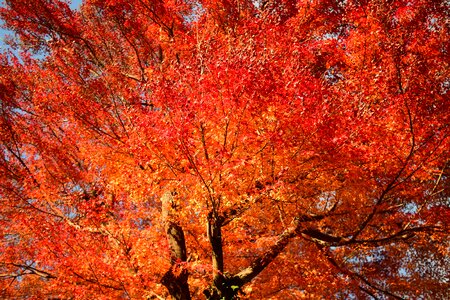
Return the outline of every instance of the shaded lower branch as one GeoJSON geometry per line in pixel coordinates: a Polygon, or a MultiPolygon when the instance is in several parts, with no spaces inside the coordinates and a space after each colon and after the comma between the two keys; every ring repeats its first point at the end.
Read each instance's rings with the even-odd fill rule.
{"type": "Polygon", "coordinates": [[[419,226],[421,227],[407,228],[403,229],[384,237],[375,238],[369,239],[356,239],[345,237],[339,236],[335,236],[325,233],[324,233],[317,229],[313,228],[308,228],[301,231],[301,235],[305,238],[318,244],[325,246],[345,246],[354,244],[358,244],[376,246],[380,246],[391,243],[391,242],[401,240],[407,240],[415,236],[419,233],[434,232],[443,232],[446,230],[444,228],[436,226],[419,226]]]}
{"type": "Polygon", "coordinates": [[[230,278],[231,282],[235,285],[240,287],[249,282],[257,276],[262,271],[282,252],[292,239],[298,235],[301,230],[302,223],[299,219],[295,219],[292,226],[284,231],[278,238],[274,245],[271,246],[268,251],[267,251],[258,257],[252,262],[250,266],[242,270],[238,273],[230,278]]]}
{"type": "Polygon", "coordinates": [[[6,273],[0,274],[0,278],[16,278],[27,275],[34,275],[47,279],[52,279],[57,278],[56,276],[46,271],[38,269],[34,267],[28,265],[12,263],[8,263],[8,265],[10,265],[21,269],[21,270],[15,273],[6,273]]]}
{"type": "Polygon", "coordinates": [[[84,282],[90,283],[96,285],[100,287],[114,290],[119,291],[125,291],[124,287],[123,285],[119,285],[115,286],[110,284],[105,283],[101,283],[98,278],[88,278],[72,270],[71,271],[73,274],[84,282]]]}
{"type": "MultiPolygon", "coordinates": [[[[402,300],[404,299],[392,293],[385,289],[378,287],[374,284],[372,283],[361,275],[355,272],[349,270],[345,268],[338,264],[336,260],[334,259],[329,251],[329,250],[324,251],[326,259],[336,268],[336,269],[342,273],[347,275],[354,280],[359,281],[363,283],[370,288],[378,292],[380,292],[391,297],[395,299],[402,300]]],[[[370,291],[364,287],[363,286],[359,286],[360,289],[364,292],[377,299],[377,297],[370,291]]],[[[319,250],[323,250],[323,247],[319,246],[319,250]]]]}

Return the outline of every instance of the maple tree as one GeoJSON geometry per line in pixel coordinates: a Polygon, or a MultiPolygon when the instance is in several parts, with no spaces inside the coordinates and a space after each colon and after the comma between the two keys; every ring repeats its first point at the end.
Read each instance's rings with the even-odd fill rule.
{"type": "Polygon", "coordinates": [[[10,42],[16,52],[3,52],[0,64],[0,285],[2,298],[59,299],[244,299],[355,298],[396,299],[428,297],[442,300],[449,293],[450,141],[449,1],[397,0],[347,1],[151,0],[84,1],[79,10],[71,10],[66,2],[55,0],[6,0],[0,12],[5,27],[16,33],[10,42]]]}

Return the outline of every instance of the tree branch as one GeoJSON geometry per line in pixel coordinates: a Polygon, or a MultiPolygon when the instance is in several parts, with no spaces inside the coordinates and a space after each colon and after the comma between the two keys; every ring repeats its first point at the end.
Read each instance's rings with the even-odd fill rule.
{"type": "MultiPolygon", "coordinates": [[[[375,285],[369,281],[361,275],[357,273],[344,268],[337,263],[337,262],[332,256],[329,250],[327,250],[323,252],[328,261],[342,273],[347,275],[355,280],[360,281],[361,281],[367,286],[379,292],[381,292],[386,295],[388,295],[395,299],[403,300],[404,299],[392,293],[385,289],[380,288],[375,285]]],[[[359,286],[360,289],[364,292],[370,295],[376,299],[377,299],[372,293],[363,287],[359,286]]],[[[323,249],[323,247],[319,246],[319,249],[323,249]]]]}
{"type": "Polygon", "coordinates": [[[52,279],[57,278],[56,276],[46,271],[39,269],[36,268],[26,264],[8,263],[3,263],[3,265],[9,265],[22,269],[22,270],[17,273],[6,273],[0,274],[0,278],[15,278],[26,275],[35,275],[44,278],[48,279],[52,279]]]}

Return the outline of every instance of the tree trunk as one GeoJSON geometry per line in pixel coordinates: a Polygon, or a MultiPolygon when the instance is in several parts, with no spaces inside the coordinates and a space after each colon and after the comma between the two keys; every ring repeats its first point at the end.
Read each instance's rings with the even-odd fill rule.
{"type": "Polygon", "coordinates": [[[187,259],[185,239],[184,233],[182,227],[176,223],[176,212],[177,206],[174,200],[172,193],[166,192],[162,197],[162,216],[169,245],[170,251],[171,268],[164,275],[161,282],[168,290],[173,300],[191,300],[188,282],[189,275],[187,270],[183,265],[187,259]]]}
{"type": "Polygon", "coordinates": [[[264,253],[259,256],[252,262],[250,266],[246,267],[236,274],[231,276],[226,276],[222,274],[218,277],[216,277],[211,287],[203,292],[208,300],[227,300],[238,299],[238,293],[243,286],[251,281],[260,273],[281,253],[294,237],[298,236],[303,226],[303,222],[311,221],[305,217],[301,219],[295,219],[291,227],[287,229],[281,234],[279,236],[278,240],[264,253]]]}
{"type": "Polygon", "coordinates": [[[224,218],[211,211],[208,215],[207,233],[212,249],[213,282],[209,289],[205,290],[204,293],[207,299],[216,300],[234,299],[237,292],[232,289],[224,273],[223,249],[222,236],[222,229],[224,218]]]}

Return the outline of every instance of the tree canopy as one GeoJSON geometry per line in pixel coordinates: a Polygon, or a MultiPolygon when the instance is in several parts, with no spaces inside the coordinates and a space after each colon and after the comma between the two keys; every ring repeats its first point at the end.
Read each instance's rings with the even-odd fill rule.
{"type": "Polygon", "coordinates": [[[85,0],[79,10],[71,10],[67,2],[58,0],[6,0],[0,12],[4,27],[15,32],[9,41],[15,52],[3,52],[0,57],[0,297],[6,299],[421,299],[444,299],[450,291],[449,229],[450,213],[450,49],[449,34],[450,2],[445,0],[258,0],[85,0]]]}

